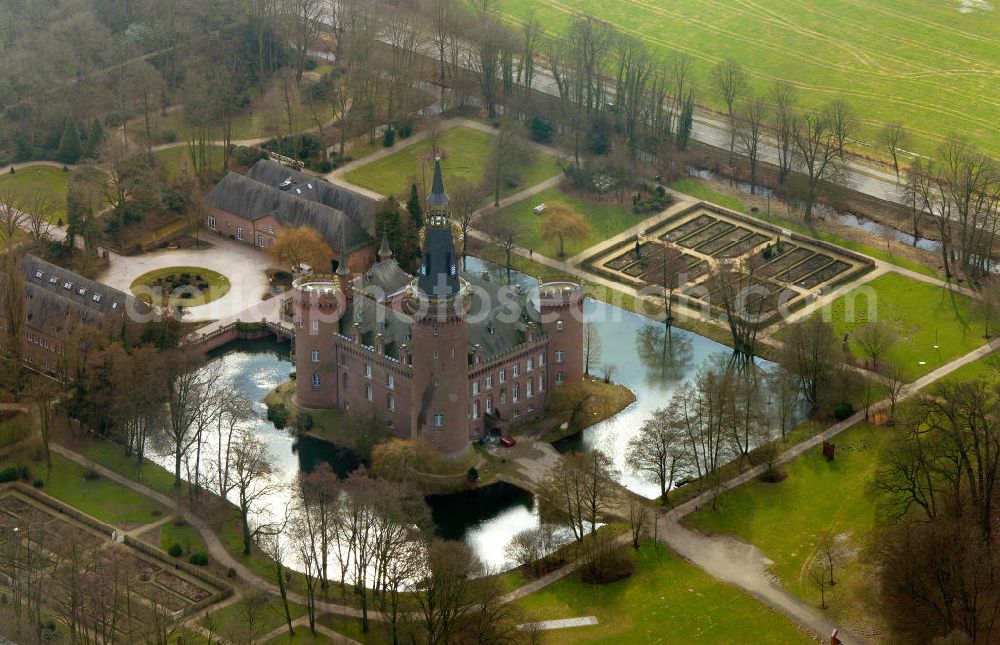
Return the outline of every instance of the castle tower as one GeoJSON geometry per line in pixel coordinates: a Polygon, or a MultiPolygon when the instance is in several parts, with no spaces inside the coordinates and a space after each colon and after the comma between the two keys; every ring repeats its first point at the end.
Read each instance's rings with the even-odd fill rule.
{"type": "Polygon", "coordinates": [[[392,258],[393,254],[389,244],[386,232],[383,231],[380,247],[377,254],[378,260],[380,262],[388,261],[392,258]]]}
{"type": "Polygon", "coordinates": [[[334,334],[339,332],[339,321],[346,311],[349,300],[341,285],[341,275],[317,275],[300,276],[293,284],[292,305],[295,324],[296,403],[308,407],[339,407],[340,401],[336,369],[336,351],[334,334]]]}
{"type": "Polygon", "coordinates": [[[549,338],[546,379],[549,389],[580,378],[584,375],[583,338],[584,333],[583,312],[584,293],[581,286],[575,282],[543,282],[539,287],[539,307],[543,330],[549,338]]]}
{"type": "Polygon", "coordinates": [[[411,314],[413,397],[411,415],[413,432],[445,453],[458,453],[468,448],[470,437],[469,420],[470,416],[467,314],[470,300],[468,285],[459,278],[448,208],[448,197],[444,189],[440,163],[436,161],[432,191],[428,198],[429,210],[418,277],[411,286],[406,308],[411,314]]]}

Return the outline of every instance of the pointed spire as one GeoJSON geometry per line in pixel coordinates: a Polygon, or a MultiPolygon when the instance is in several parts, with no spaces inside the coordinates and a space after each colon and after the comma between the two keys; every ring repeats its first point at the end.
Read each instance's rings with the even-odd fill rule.
{"type": "Polygon", "coordinates": [[[442,172],[440,162],[440,157],[436,157],[434,174],[431,193],[428,197],[427,200],[432,210],[443,210],[449,202],[449,198],[444,188],[442,172]]]}
{"type": "Polygon", "coordinates": [[[336,275],[341,276],[349,276],[350,272],[347,261],[346,242],[346,236],[343,227],[341,227],[340,246],[340,254],[339,263],[336,271],[336,275]]]}
{"type": "Polygon", "coordinates": [[[393,254],[389,244],[386,231],[383,230],[382,238],[380,247],[378,251],[378,257],[379,261],[385,261],[391,259],[393,254]]]}

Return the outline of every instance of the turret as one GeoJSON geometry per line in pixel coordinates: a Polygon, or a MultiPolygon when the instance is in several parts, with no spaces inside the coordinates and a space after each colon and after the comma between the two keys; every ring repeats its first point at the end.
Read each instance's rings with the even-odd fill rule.
{"type": "Polygon", "coordinates": [[[302,406],[337,407],[339,403],[335,368],[336,364],[334,335],[339,329],[340,321],[346,310],[348,302],[341,285],[340,275],[313,275],[301,276],[293,284],[292,306],[295,326],[296,402],[302,406]]]}
{"type": "Polygon", "coordinates": [[[393,255],[391,248],[390,248],[386,232],[383,231],[381,243],[378,252],[378,260],[381,262],[387,261],[391,259],[393,255]]]}
{"type": "Polygon", "coordinates": [[[566,382],[581,378],[584,374],[583,355],[583,333],[584,329],[583,314],[584,293],[581,285],[568,281],[542,283],[539,287],[539,307],[542,327],[549,339],[547,355],[547,370],[546,377],[549,388],[557,387],[566,382]]]}

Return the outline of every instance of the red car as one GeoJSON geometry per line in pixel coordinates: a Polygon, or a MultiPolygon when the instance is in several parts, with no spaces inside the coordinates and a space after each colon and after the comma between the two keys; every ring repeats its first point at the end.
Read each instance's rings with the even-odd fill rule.
{"type": "Polygon", "coordinates": [[[508,448],[512,447],[516,445],[516,439],[509,437],[500,437],[499,443],[503,446],[508,448]]]}

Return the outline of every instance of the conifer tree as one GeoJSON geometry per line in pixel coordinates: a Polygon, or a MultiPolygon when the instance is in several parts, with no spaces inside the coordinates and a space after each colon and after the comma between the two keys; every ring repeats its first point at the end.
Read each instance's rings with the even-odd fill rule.
{"type": "Polygon", "coordinates": [[[72,119],[68,118],[65,121],[64,129],[60,139],[57,155],[57,160],[66,164],[73,164],[77,163],[82,155],[82,148],[78,132],[75,124],[72,119]]]}
{"type": "Polygon", "coordinates": [[[407,204],[407,209],[410,215],[411,221],[415,230],[419,231],[423,228],[422,207],[421,201],[416,183],[411,183],[411,194],[407,204]]]}
{"type": "Polygon", "coordinates": [[[103,127],[99,119],[95,118],[92,123],[88,132],[86,153],[85,156],[90,159],[97,159],[100,150],[100,146],[103,141],[104,135],[103,127]]]}

